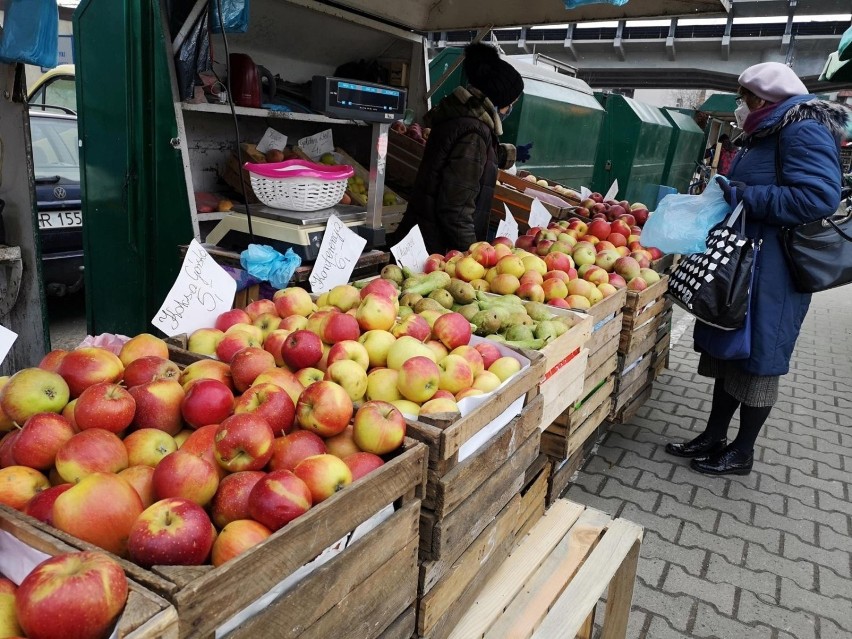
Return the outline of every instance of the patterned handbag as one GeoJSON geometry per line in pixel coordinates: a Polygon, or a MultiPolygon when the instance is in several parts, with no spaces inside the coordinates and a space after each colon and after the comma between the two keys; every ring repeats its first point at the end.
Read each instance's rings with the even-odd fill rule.
{"type": "Polygon", "coordinates": [[[670,277],[668,293],[676,303],[705,323],[724,330],[736,330],[744,325],[748,310],[753,271],[756,265],[760,242],[745,237],[745,214],[741,202],[725,220],[710,231],[707,238],[707,248],[704,252],[690,255],[682,259],[670,277]],[[739,232],[732,227],[739,216],[740,227],[739,232]]]}

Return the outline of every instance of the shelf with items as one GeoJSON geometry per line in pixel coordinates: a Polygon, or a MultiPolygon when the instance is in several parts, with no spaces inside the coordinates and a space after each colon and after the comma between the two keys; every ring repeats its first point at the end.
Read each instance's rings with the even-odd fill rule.
{"type": "MultiPolygon", "coordinates": [[[[363,126],[368,126],[368,123],[361,120],[352,120],[333,118],[321,114],[290,112],[286,112],[261,108],[254,108],[239,106],[234,106],[235,115],[241,116],[274,119],[278,119],[321,124],[333,124],[363,126]]],[[[232,116],[230,106],[226,104],[208,103],[194,103],[182,102],[181,106],[182,110],[188,111],[232,116]]]]}

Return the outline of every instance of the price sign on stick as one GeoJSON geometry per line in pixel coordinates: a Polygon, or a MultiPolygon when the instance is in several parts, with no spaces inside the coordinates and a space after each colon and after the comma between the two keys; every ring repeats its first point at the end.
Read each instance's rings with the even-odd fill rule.
{"type": "Polygon", "coordinates": [[[517,241],[519,234],[519,228],[517,222],[506,204],[504,202],[504,207],[506,215],[504,219],[499,222],[496,237],[505,237],[509,239],[514,243],[517,241]]]}
{"type": "Polygon", "coordinates": [[[334,286],[345,284],[349,281],[358,259],[366,245],[366,239],[361,237],[350,229],[336,216],[331,215],[324,232],[318,255],[309,279],[313,293],[322,293],[331,290],[334,286]]]}
{"type": "Polygon", "coordinates": [[[311,159],[318,160],[323,154],[332,152],[334,149],[333,137],[331,128],[319,133],[299,140],[298,145],[311,159]]]}
{"type": "Polygon", "coordinates": [[[581,185],[580,190],[581,200],[585,200],[589,198],[590,197],[592,192],[586,187],[581,185]]]}
{"type": "Polygon", "coordinates": [[[11,349],[18,336],[18,335],[4,326],[0,325],[0,363],[3,362],[11,349]]]}
{"type": "Polygon", "coordinates": [[[616,179],[612,184],[610,188],[604,196],[604,200],[611,200],[615,198],[617,194],[619,189],[618,180],[616,179]]]}
{"type": "Polygon", "coordinates": [[[551,215],[541,202],[535,197],[532,202],[529,217],[529,224],[530,228],[536,227],[547,228],[551,221],[552,217],[551,215]]]}
{"type": "Polygon", "coordinates": [[[287,136],[271,128],[268,127],[261,140],[256,147],[258,152],[266,154],[265,153],[272,149],[284,151],[287,143],[287,136]]]}
{"type": "Polygon", "coordinates": [[[428,258],[428,254],[423,237],[418,225],[415,225],[402,241],[390,249],[397,263],[401,266],[409,268],[416,272],[422,272],[428,258]]]}
{"type": "Polygon", "coordinates": [[[219,266],[201,245],[194,239],[188,249],[177,278],[160,309],[152,320],[152,324],[169,336],[173,336],[185,333],[189,334],[198,329],[213,326],[218,315],[232,308],[237,285],[229,273],[219,266]]]}

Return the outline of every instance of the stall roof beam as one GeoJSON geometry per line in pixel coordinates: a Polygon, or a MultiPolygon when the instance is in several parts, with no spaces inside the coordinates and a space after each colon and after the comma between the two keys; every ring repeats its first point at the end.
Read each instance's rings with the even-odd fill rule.
{"type": "Polygon", "coordinates": [[[336,0],[334,4],[371,15],[383,20],[420,31],[440,31],[467,28],[476,28],[488,24],[498,27],[513,27],[533,24],[541,25],[604,20],[622,20],[661,17],[720,15],[727,13],[731,6],[731,0],[631,0],[625,5],[619,7],[608,4],[594,4],[567,10],[564,0],[529,0],[525,2],[514,0],[496,0],[487,4],[468,0],[394,0],[336,0]]]}

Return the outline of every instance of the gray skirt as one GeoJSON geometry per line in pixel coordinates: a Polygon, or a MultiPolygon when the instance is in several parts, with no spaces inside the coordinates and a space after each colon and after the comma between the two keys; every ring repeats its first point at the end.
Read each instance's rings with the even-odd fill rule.
{"type": "Polygon", "coordinates": [[[724,380],[724,387],[726,392],[742,403],[754,407],[771,407],[777,402],[780,376],[760,376],[748,374],[740,369],[734,361],[723,360],[717,359],[705,353],[701,353],[698,368],[698,373],[703,376],[724,380]]]}

